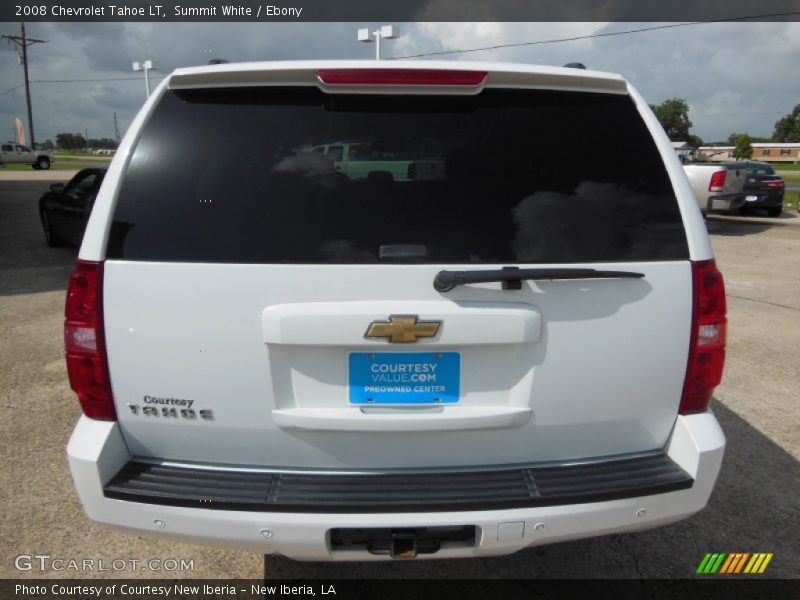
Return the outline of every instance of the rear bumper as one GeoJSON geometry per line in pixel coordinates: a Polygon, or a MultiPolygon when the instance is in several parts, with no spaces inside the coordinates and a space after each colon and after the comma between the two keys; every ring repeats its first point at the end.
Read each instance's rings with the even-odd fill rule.
{"type": "Polygon", "coordinates": [[[745,200],[743,208],[753,207],[754,208],[771,207],[782,206],[784,198],[784,191],[782,190],[778,192],[769,192],[757,191],[745,192],[745,200]]]}
{"type": "MultiPolygon", "coordinates": [[[[117,424],[81,418],[68,446],[69,462],[76,488],[87,515],[95,521],[144,533],[173,536],[199,542],[240,547],[264,553],[280,553],[299,560],[367,560],[387,558],[355,547],[331,549],[331,529],[455,527],[475,526],[475,543],[443,544],[440,551],[427,557],[446,558],[507,554],[529,546],[654,527],[680,520],[702,509],[708,501],[720,467],[726,441],[712,413],[679,417],[660,464],[640,465],[640,475],[647,472],[671,473],[658,484],[640,487],[641,495],[629,488],[622,498],[608,493],[609,486],[618,490],[621,479],[602,475],[600,489],[606,485],[606,495],[564,496],[563,489],[576,491],[575,477],[560,480],[550,491],[538,490],[539,497],[508,504],[509,508],[477,510],[466,505],[454,510],[438,502],[429,511],[422,506],[376,511],[376,506],[346,511],[319,512],[319,508],[288,507],[238,506],[234,510],[217,503],[215,508],[203,508],[197,495],[184,502],[162,496],[156,483],[147,493],[149,497],[126,495],[125,483],[137,475],[122,476],[132,457],[125,446],[117,424]]],[[[148,488],[149,484],[126,488],[127,492],[148,488]]]]}
{"type": "Polygon", "coordinates": [[[719,211],[726,212],[735,211],[742,207],[745,203],[745,196],[741,194],[735,194],[733,195],[726,195],[708,196],[706,204],[706,212],[715,212],[719,211]]]}
{"type": "Polygon", "coordinates": [[[196,508],[258,512],[323,513],[405,513],[501,510],[596,502],[664,493],[690,488],[694,480],[662,451],[627,458],[559,465],[527,465],[486,469],[476,469],[342,473],[327,471],[244,471],[193,465],[131,461],[103,488],[107,498],[143,503],[196,508]]]}

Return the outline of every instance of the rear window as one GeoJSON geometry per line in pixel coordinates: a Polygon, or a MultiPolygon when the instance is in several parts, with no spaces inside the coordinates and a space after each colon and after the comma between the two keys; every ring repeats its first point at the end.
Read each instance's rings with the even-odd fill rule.
{"type": "Polygon", "coordinates": [[[425,251],[415,253],[415,263],[550,263],[687,259],[688,249],[677,202],[657,148],[629,96],[549,91],[486,90],[476,96],[327,95],[314,88],[240,88],[167,92],[145,125],[121,183],[106,256],[112,259],[254,263],[379,263],[382,245],[416,245],[425,251]]]}
{"type": "Polygon", "coordinates": [[[771,175],[775,174],[774,169],[769,165],[765,164],[761,164],[749,163],[747,166],[747,173],[753,175],[771,175]]]}

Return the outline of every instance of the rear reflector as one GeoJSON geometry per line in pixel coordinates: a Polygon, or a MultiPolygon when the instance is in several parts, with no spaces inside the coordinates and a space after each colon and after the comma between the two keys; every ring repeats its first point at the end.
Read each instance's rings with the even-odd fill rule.
{"type": "Polygon", "coordinates": [[[488,72],[476,71],[418,69],[395,69],[377,68],[375,69],[320,69],[316,71],[319,80],[324,84],[339,85],[397,85],[401,86],[414,85],[453,86],[478,86],[483,84],[488,72]]]}
{"type": "Polygon", "coordinates": [[[727,171],[721,170],[713,173],[711,177],[708,190],[713,192],[717,192],[722,191],[726,180],[727,171]]]}
{"type": "Polygon", "coordinates": [[[103,337],[102,302],[103,263],[78,260],[69,279],[65,309],[64,334],[67,368],[71,388],[78,396],[84,414],[91,418],[101,420],[116,420],[116,416],[110,384],[103,337]]]}
{"type": "Polygon", "coordinates": [[[714,260],[692,263],[693,287],[693,311],[689,353],[686,376],[679,410],[680,414],[689,414],[703,412],[708,408],[714,390],[721,380],[724,366],[726,335],[726,302],[723,276],[717,269],[714,260]]]}

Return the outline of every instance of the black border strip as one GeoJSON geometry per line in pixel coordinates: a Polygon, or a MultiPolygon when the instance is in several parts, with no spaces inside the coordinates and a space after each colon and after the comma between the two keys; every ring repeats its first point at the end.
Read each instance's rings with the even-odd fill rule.
{"type": "Polygon", "coordinates": [[[60,0],[8,0],[0,3],[0,21],[17,21],[216,22],[267,22],[271,21],[308,22],[401,22],[424,21],[466,22],[477,21],[512,22],[528,21],[549,22],[652,22],[715,21],[746,18],[759,21],[800,21],[800,3],[796,0],[645,0],[553,0],[549,1],[515,0],[377,0],[60,0]],[[244,12],[223,11],[223,6],[245,7],[244,12]],[[42,14],[37,7],[47,8],[42,14]],[[111,4],[117,7],[112,13],[111,4]]]}
{"type": "MultiPolygon", "coordinates": [[[[610,597],[622,600],[646,598],[650,600],[663,598],[667,599],[740,600],[796,597],[800,588],[800,580],[768,579],[762,576],[695,579],[656,580],[616,579],[590,580],[522,579],[435,579],[436,567],[432,561],[431,577],[425,579],[411,578],[364,579],[350,578],[272,578],[269,567],[265,568],[264,579],[18,579],[0,579],[0,598],[9,599],[69,600],[89,597],[101,600],[182,600],[187,599],[220,600],[226,598],[244,600],[275,598],[304,598],[313,597],[305,591],[310,587],[316,598],[340,600],[379,598],[383,600],[431,598],[435,599],[484,600],[501,596],[502,600],[533,599],[585,600],[596,597],[610,597]],[[88,594],[66,594],[61,592],[79,586],[92,587],[88,594]],[[169,597],[162,592],[163,588],[170,588],[169,597]],[[130,588],[142,591],[131,595],[130,588]],[[18,590],[16,586],[24,586],[27,591],[18,590]],[[198,588],[196,592],[189,591],[193,586],[198,588]]],[[[299,570],[312,570],[297,563],[299,570]]]]}

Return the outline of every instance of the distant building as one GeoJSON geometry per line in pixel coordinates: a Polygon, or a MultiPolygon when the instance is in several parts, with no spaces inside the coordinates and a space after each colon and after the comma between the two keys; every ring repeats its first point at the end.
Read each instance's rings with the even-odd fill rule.
{"type": "Polygon", "coordinates": [[[795,163],[800,162],[800,143],[753,143],[752,146],[754,151],[751,159],[766,162],[784,162],[795,163]]]}
{"type": "Polygon", "coordinates": [[[683,163],[685,161],[693,156],[694,150],[687,141],[674,141],[670,143],[683,163]]]}
{"type": "Polygon", "coordinates": [[[703,160],[707,160],[715,162],[722,162],[732,160],[735,146],[702,146],[697,149],[697,157],[703,160]]]}
{"type": "MultiPolygon", "coordinates": [[[[756,142],[751,144],[753,151],[751,160],[767,162],[775,162],[796,163],[800,162],[800,143],[766,143],[756,142]]],[[[721,162],[733,160],[735,146],[703,146],[697,149],[697,154],[698,158],[715,162],[721,162]]]]}

